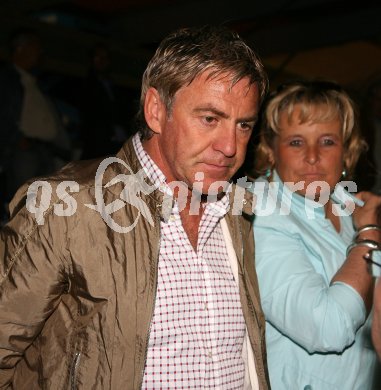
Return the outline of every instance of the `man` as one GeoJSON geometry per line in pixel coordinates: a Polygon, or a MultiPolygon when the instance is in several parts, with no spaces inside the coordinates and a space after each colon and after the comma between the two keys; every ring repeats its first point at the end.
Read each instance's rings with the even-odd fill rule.
{"type": "MultiPolygon", "coordinates": [[[[103,157],[113,154],[117,151],[126,139],[122,125],[121,104],[118,91],[111,79],[109,73],[112,63],[109,49],[104,44],[96,44],[91,52],[90,65],[84,82],[81,89],[80,99],[81,135],[82,158],[87,159],[103,157]]],[[[123,113],[127,110],[123,107],[123,113]]]]}
{"type": "Polygon", "coordinates": [[[9,40],[10,62],[3,65],[0,70],[0,165],[3,169],[5,174],[7,198],[11,198],[19,186],[32,177],[48,174],[54,172],[55,156],[69,156],[69,140],[57,111],[47,96],[43,93],[33,73],[39,64],[42,52],[41,42],[39,37],[33,29],[27,28],[20,28],[13,32],[9,40]]]}
{"type": "Polygon", "coordinates": [[[116,158],[71,164],[50,180],[37,182],[20,190],[12,203],[12,220],[1,233],[0,328],[0,388],[13,385],[15,389],[47,388],[140,389],[166,388],[225,389],[265,389],[269,388],[264,341],[264,320],[260,305],[253,258],[254,254],[250,216],[252,208],[247,193],[240,199],[238,195],[245,192],[228,183],[241,164],[267,87],[267,79],[260,61],[238,36],[224,29],[205,27],[178,31],[163,40],[143,75],[140,115],[142,120],[141,131],[126,143],[116,158]]]}

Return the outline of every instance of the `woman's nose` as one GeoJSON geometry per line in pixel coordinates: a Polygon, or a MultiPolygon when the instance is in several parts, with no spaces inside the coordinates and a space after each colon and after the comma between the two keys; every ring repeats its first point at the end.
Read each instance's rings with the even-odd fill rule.
{"type": "Polygon", "coordinates": [[[314,146],[309,146],[311,147],[307,147],[306,156],[306,160],[309,164],[313,165],[314,164],[318,161],[319,157],[319,152],[318,147],[314,146]]]}

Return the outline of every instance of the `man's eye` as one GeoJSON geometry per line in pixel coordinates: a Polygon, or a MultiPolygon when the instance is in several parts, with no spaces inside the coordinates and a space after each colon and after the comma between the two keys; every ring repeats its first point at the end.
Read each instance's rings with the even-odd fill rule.
{"type": "Polygon", "coordinates": [[[290,141],[290,146],[301,146],[302,142],[301,140],[294,140],[290,141]]]}
{"type": "Polygon", "coordinates": [[[239,125],[240,129],[244,131],[249,131],[253,130],[254,125],[252,123],[244,122],[240,122],[239,125]]]}
{"type": "Polygon", "coordinates": [[[215,117],[211,116],[206,116],[203,118],[205,123],[210,124],[211,124],[215,123],[216,119],[215,117]]]}

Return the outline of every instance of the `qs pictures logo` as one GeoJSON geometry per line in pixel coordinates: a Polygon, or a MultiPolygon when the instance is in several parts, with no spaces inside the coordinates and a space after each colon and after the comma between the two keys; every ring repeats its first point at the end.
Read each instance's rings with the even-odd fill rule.
{"type": "MultiPolygon", "coordinates": [[[[140,197],[140,193],[148,194],[155,190],[155,186],[151,186],[144,180],[146,176],[143,169],[134,174],[125,161],[115,157],[109,157],[102,161],[97,170],[95,178],[95,204],[85,204],[85,206],[95,211],[99,212],[105,222],[110,228],[119,233],[127,233],[135,227],[141,215],[152,225],[154,224],[153,218],[148,207],[140,197]],[[131,225],[127,226],[121,226],[114,220],[112,214],[126,206],[127,203],[137,208],[138,214],[131,225]],[[106,205],[103,197],[104,189],[121,182],[124,184],[123,189],[119,198],[106,205]],[[130,174],[119,174],[103,186],[104,174],[109,165],[114,163],[121,164],[130,174]]],[[[53,193],[53,187],[48,181],[35,181],[28,187],[26,206],[29,212],[35,215],[36,220],[39,225],[43,225],[45,221],[45,212],[52,206],[54,214],[58,216],[72,216],[77,210],[77,202],[71,193],[79,192],[80,185],[74,181],[62,181],[56,188],[56,194],[59,200],[56,204],[51,205],[51,201],[53,193]]]]}

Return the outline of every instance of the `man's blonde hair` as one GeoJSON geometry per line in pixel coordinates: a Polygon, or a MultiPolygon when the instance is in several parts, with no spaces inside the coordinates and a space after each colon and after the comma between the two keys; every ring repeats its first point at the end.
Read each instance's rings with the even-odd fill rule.
{"type": "Polygon", "coordinates": [[[191,28],[181,29],[173,33],[162,41],[143,74],[139,113],[138,118],[143,138],[149,138],[152,134],[144,118],[144,104],[147,91],[151,86],[156,89],[170,114],[176,92],[181,88],[190,84],[194,79],[205,71],[209,72],[209,78],[227,74],[231,79],[232,86],[240,80],[247,77],[250,84],[257,83],[261,102],[264,98],[267,91],[268,81],[262,62],[254,51],[245,44],[238,34],[223,27],[204,26],[200,28],[191,28]]]}

